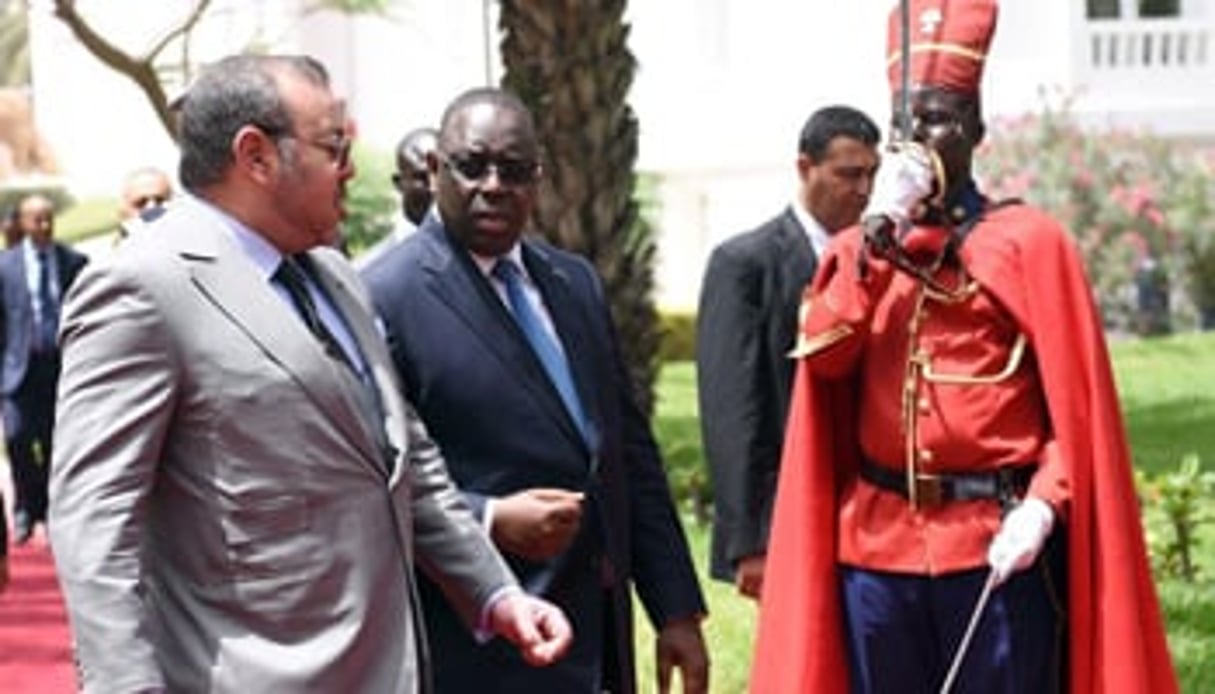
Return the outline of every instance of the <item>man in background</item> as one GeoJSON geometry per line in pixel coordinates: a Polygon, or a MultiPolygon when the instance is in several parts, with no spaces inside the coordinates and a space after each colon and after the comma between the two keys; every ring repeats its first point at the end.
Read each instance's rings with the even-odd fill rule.
{"type": "Polygon", "coordinates": [[[863,113],[847,106],[828,106],[810,115],[800,132],[796,162],[799,185],[794,201],[779,215],[755,229],[722,242],[711,255],[702,286],[697,325],[697,366],[702,437],[713,483],[714,513],[710,572],[715,579],[734,582],[741,594],[757,600],[763,579],[763,568],[795,361],[788,355],[794,344],[801,297],[831,236],[857,222],[868,200],[878,161],[879,128],[863,113]]]}
{"type": "Polygon", "coordinates": [[[437,132],[432,128],[424,127],[409,131],[398,143],[395,157],[396,169],[392,176],[392,181],[401,198],[401,216],[390,233],[358,257],[355,262],[357,267],[366,267],[387,250],[403,240],[421,224],[432,204],[433,193],[426,159],[435,151],[437,132]]]}
{"type": "Polygon", "coordinates": [[[55,414],[55,398],[60,369],[60,354],[57,338],[61,301],[87,261],[85,256],[54,240],[54,210],[52,202],[40,193],[22,197],[17,206],[16,224],[23,238],[16,245],[0,254],[0,344],[3,348],[2,392],[4,399],[4,427],[14,489],[14,543],[23,544],[29,540],[36,525],[46,521],[48,473],[52,458],[52,431],[55,414]]]}
{"type": "Polygon", "coordinates": [[[424,127],[409,131],[398,144],[396,150],[396,170],[392,176],[393,183],[400,194],[403,220],[394,230],[393,235],[396,240],[400,241],[420,225],[433,200],[433,195],[427,161],[436,149],[438,132],[432,128],[424,127]]]}
{"type": "Polygon", "coordinates": [[[172,197],[173,189],[171,180],[166,172],[154,167],[143,167],[130,172],[125,179],[121,190],[119,214],[119,241],[143,230],[147,224],[159,217],[172,197]]]}

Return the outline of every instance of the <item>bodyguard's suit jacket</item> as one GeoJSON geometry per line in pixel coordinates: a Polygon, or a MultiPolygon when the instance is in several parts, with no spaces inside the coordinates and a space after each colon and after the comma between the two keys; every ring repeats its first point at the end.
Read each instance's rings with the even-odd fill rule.
{"type": "Polygon", "coordinates": [[[715,508],[711,553],[711,573],[717,579],[733,581],[735,563],[744,556],[765,553],[795,364],[787,355],[794,344],[801,297],[817,266],[807,233],[790,208],[783,213],[755,229],[725,241],[712,252],[704,279],[698,312],[697,341],[698,385],[703,444],[713,481],[715,508]]]}
{"type": "Polygon", "coordinates": [[[464,623],[471,623],[489,594],[514,581],[448,478],[439,454],[413,410],[401,400],[390,361],[355,273],[330,249],[310,252],[319,281],[344,317],[372,372],[384,405],[387,435],[397,454],[391,471],[356,403],[354,376],[328,355],[291,309],[235,247],[212,212],[193,202],[177,205],[146,235],[130,240],[109,263],[85,271],[67,299],[63,321],[63,359],[52,483],[51,536],[87,691],[123,691],[162,686],[181,692],[412,692],[426,689],[416,622],[419,615],[412,569],[416,564],[438,579],[464,623]]]}
{"type": "Polygon", "coordinates": [[[605,651],[616,655],[604,665],[604,677],[613,692],[634,692],[629,584],[632,579],[655,624],[705,611],[683,533],[673,509],[668,487],[650,427],[634,404],[598,279],[587,261],[539,242],[524,241],[521,252],[529,274],[538,286],[568,357],[584,411],[598,433],[598,451],[590,450],[515,321],[468,253],[451,241],[437,217],[431,215],[420,229],[368,267],[364,275],[389,337],[389,344],[408,393],[445,455],[454,479],[476,509],[483,511],[486,499],[533,487],[556,487],[586,491],[582,532],[567,552],[551,562],[535,563],[507,555],[525,587],[562,605],[574,624],[575,643],[562,663],[541,670],[524,667],[515,655],[493,644],[481,648],[455,628],[447,608],[424,601],[436,664],[436,682],[441,692],[504,691],[591,692],[594,665],[605,651]],[[604,557],[610,567],[605,593],[604,557]]]}
{"type": "MultiPolygon", "coordinates": [[[[35,334],[35,319],[30,291],[27,282],[25,257],[23,245],[19,244],[0,253],[0,290],[3,294],[2,300],[3,310],[0,314],[0,342],[3,346],[4,360],[0,389],[5,397],[12,396],[21,385],[25,377],[35,334]]],[[[58,271],[59,297],[62,298],[88,260],[86,256],[60,243],[53,243],[53,250],[58,271]]]]}

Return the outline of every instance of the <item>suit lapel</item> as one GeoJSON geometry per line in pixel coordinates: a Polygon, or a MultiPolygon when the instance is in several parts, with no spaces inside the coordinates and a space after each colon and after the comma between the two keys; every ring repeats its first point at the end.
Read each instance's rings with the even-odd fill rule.
{"type": "Polygon", "coordinates": [[[543,367],[514,320],[488,281],[467,255],[449,243],[442,225],[429,218],[419,233],[425,234],[431,252],[423,263],[433,291],[468,327],[492,354],[503,363],[505,372],[533,397],[553,417],[562,422],[562,427],[570,437],[579,442],[584,441],[543,367]]]}
{"type": "Polygon", "coordinates": [[[241,329],[268,357],[290,374],[302,389],[336,426],[340,427],[364,454],[366,461],[382,473],[379,454],[365,429],[345,375],[340,370],[344,367],[326,354],[317,340],[256,272],[251,264],[223,236],[218,221],[210,213],[193,205],[176,207],[182,215],[193,215],[196,219],[184,221],[179,227],[190,230],[177,251],[187,265],[194,284],[216,308],[241,329]]]}
{"type": "MultiPolygon", "coordinates": [[[[408,443],[405,437],[405,413],[400,406],[400,390],[397,384],[391,360],[382,337],[369,317],[367,309],[357,298],[357,292],[337,273],[331,270],[328,261],[319,254],[313,253],[315,275],[334,304],[355,340],[364,362],[372,377],[387,424],[384,428],[390,445],[398,452],[406,451],[408,443]]],[[[399,476],[401,465],[394,467],[394,477],[399,476]]],[[[375,441],[375,433],[367,431],[368,437],[375,441]]]]}
{"type": "Polygon", "coordinates": [[[56,242],[53,246],[58,274],[57,279],[61,297],[65,294],[75,275],[78,270],[77,263],[77,258],[73,257],[69,250],[61,244],[56,242]]]}
{"type": "Polygon", "coordinates": [[[815,273],[818,262],[811,246],[807,232],[797,219],[792,209],[788,209],[781,218],[781,224],[778,231],[778,243],[782,293],[780,298],[782,311],[781,315],[796,315],[804,289],[815,273]]]}

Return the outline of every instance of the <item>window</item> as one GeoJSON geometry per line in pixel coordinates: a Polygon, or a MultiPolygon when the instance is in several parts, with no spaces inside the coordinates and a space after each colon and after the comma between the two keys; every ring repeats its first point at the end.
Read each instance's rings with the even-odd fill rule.
{"type": "Polygon", "coordinates": [[[1175,18],[1180,16],[1180,0],[1139,0],[1138,5],[1138,17],[1143,18],[1175,18]]]}
{"type": "Polygon", "coordinates": [[[1087,18],[1092,19],[1116,19],[1123,18],[1127,19],[1144,18],[1176,18],[1181,16],[1181,0],[1086,0],[1087,18]]]}
{"type": "Polygon", "coordinates": [[[1087,6],[1087,17],[1090,19],[1115,19],[1119,18],[1119,12],[1120,0],[1086,0],[1087,6]]]}

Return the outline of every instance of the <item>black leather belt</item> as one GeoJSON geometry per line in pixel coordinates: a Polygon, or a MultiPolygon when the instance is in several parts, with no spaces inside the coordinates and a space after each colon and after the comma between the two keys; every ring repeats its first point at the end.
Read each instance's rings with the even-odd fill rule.
{"type": "MultiPolygon", "coordinates": [[[[915,498],[919,506],[930,507],[953,501],[993,499],[1009,502],[1023,496],[1038,465],[1028,464],[1006,466],[993,471],[968,473],[917,473],[915,480],[915,498]]],[[[867,459],[862,459],[860,467],[860,477],[872,485],[910,499],[907,476],[904,471],[886,467],[867,459]]]]}

